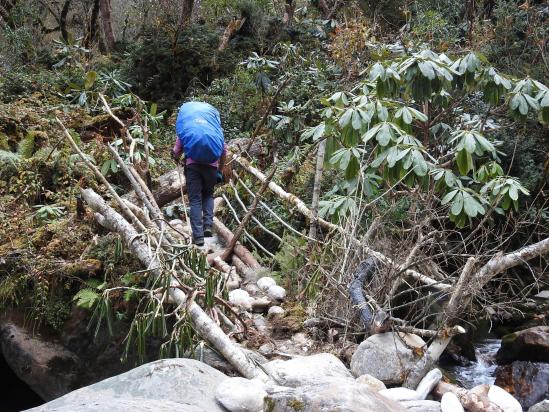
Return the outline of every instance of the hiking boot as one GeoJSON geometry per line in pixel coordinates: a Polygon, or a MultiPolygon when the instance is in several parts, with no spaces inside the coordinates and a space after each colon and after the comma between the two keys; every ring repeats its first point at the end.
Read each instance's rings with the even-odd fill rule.
{"type": "Polygon", "coordinates": [[[212,228],[210,227],[205,227],[204,230],[204,237],[206,238],[210,238],[214,235],[212,233],[212,228]]]}
{"type": "Polygon", "coordinates": [[[201,247],[205,246],[204,245],[204,240],[203,238],[199,239],[194,239],[193,237],[193,242],[196,246],[201,247]]]}

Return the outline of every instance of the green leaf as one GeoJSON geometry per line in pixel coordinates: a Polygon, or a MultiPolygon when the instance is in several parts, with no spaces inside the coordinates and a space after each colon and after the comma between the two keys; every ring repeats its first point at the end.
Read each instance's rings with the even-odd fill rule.
{"type": "Polygon", "coordinates": [[[445,195],[443,198],[441,202],[442,205],[444,205],[451,201],[455,196],[458,192],[457,188],[456,190],[453,190],[445,195]]]}
{"type": "Polygon", "coordinates": [[[436,76],[435,71],[433,67],[432,62],[428,61],[423,61],[425,62],[419,61],[418,64],[420,70],[423,76],[429,79],[430,80],[434,80],[436,76]]]}
{"type": "Polygon", "coordinates": [[[460,151],[459,151],[456,157],[456,162],[458,166],[459,171],[461,175],[466,176],[468,173],[473,167],[473,163],[471,154],[466,150],[462,150],[460,151]]]}
{"type": "Polygon", "coordinates": [[[360,169],[360,164],[358,160],[355,156],[352,156],[345,171],[345,178],[348,182],[349,181],[353,180],[357,175],[360,169]]]}
{"type": "Polygon", "coordinates": [[[357,110],[353,110],[352,115],[352,127],[356,130],[357,130],[361,129],[362,125],[361,117],[359,112],[357,110]]]}
{"type": "Polygon", "coordinates": [[[91,71],[86,74],[84,86],[85,90],[89,90],[93,85],[95,82],[97,78],[97,72],[93,71],[91,71]]]}
{"type": "Polygon", "coordinates": [[[381,146],[385,146],[390,143],[392,136],[393,138],[393,134],[391,126],[387,123],[383,123],[380,128],[379,131],[376,136],[376,140],[378,141],[381,146]]]}
{"type": "Polygon", "coordinates": [[[111,160],[110,159],[105,161],[104,161],[101,168],[101,173],[104,177],[105,176],[108,174],[110,168],[110,164],[111,160]]]}
{"type": "Polygon", "coordinates": [[[343,114],[339,120],[339,124],[341,128],[345,128],[349,123],[353,114],[354,110],[352,109],[347,109],[345,113],[343,114]]]}
{"type": "Polygon", "coordinates": [[[459,215],[461,212],[463,208],[464,202],[464,198],[462,193],[460,192],[454,199],[452,203],[451,209],[451,213],[455,215],[459,215]]]}

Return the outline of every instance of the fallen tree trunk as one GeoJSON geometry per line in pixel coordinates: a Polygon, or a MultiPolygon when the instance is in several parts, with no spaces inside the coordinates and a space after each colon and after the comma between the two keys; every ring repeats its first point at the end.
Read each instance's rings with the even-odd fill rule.
{"type": "MultiPolygon", "coordinates": [[[[336,231],[345,236],[349,235],[343,227],[339,226],[320,218],[316,217],[303,201],[296,196],[286,191],[273,181],[268,182],[269,189],[283,200],[295,206],[299,212],[303,214],[308,220],[316,220],[319,226],[324,229],[330,231],[336,231]]],[[[362,245],[358,239],[352,238],[351,240],[362,247],[366,253],[376,258],[385,264],[394,268],[417,280],[436,289],[443,290],[451,288],[451,285],[439,282],[414,270],[408,269],[381,253],[371,249],[368,246],[362,245]]],[[[264,184],[267,180],[266,176],[242,157],[238,155],[230,153],[230,158],[241,166],[245,170],[254,176],[264,184]]]]}
{"type": "Polygon", "coordinates": [[[503,412],[501,408],[490,401],[489,402],[488,396],[482,396],[452,384],[444,382],[440,382],[433,390],[434,395],[441,399],[445,392],[451,392],[457,396],[460,402],[465,409],[470,412],[503,412]]]}
{"type": "Polygon", "coordinates": [[[533,258],[549,254],[549,237],[538,242],[507,254],[498,253],[479,269],[475,272],[475,264],[478,258],[469,258],[463,269],[454,291],[444,313],[448,323],[451,324],[456,321],[467,306],[470,305],[476,293],[481,290],[497,275],[513,267],[520,265],[533,258]]]}
{"type": "MultiPolygon", "coordinates": [[[[252,378],[258,375],[260,371],[203,310],[194,300],[189,302],[184,292],[179,289],[179,281],[171,276],[169,295],[177,305],[185,306],[188,314],[196,331],[205,339],[234,366],[237,371],[247,378],[252,378]]],[[[95,212],[99,222],[108,229],[121,235],[127,248],[154,276],[161,276],[162,272],[161,265],[156,253],[152,251],[139,239],[139,235],[133,226],[129,223],[117,212],[112,208],[96,193],[91,189],[84,189],[81,196],[95,212]]]]}
{"type": "MultiPolygon", "coordinates": [[[[158,189],[153,190],[152,193],[159,207],[162,207],[181,196],[181,189],[185,190],[186,186],[185,183],[185,179],[183,175],[179,176],[177,168],[160,176],[153,184],[158,189]]],[[[139,199],[135,191],[131,191],[123,196],[123,198],[128,200],[133,203],[139,202],[139,199]]]]}

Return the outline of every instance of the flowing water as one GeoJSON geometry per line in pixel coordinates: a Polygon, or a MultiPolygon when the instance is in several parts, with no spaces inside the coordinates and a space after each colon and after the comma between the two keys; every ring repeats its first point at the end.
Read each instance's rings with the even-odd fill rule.
{"type": "Polygon", "coordinates": [[[465,388],[469,389],[481,384],[493,384],[495,380],[495,371],[497,366],[495,362],[495,356],[501,344],[501,340],[493,338],[485,338],[474,344],[477,361],[471,361],[467,366],[449,366],[446,369],[456,380],[459,385],[465,388]]]}

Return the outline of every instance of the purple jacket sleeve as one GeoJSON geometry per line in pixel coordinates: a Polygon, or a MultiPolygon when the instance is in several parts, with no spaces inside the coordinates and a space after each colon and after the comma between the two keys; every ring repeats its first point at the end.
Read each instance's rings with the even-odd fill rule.
{"type": "Polygon", "coordinates": [[[174,158],[178,159],[182,154],[183,152],[183,147],[179,138],[178,139],[177,137],[176,142],[172,150],[174,158]]]}

